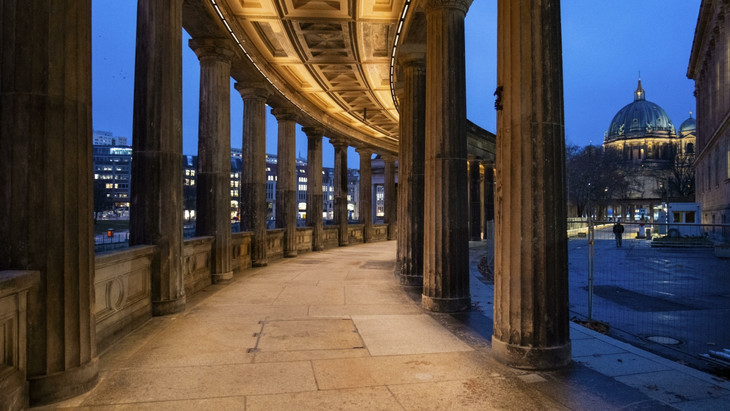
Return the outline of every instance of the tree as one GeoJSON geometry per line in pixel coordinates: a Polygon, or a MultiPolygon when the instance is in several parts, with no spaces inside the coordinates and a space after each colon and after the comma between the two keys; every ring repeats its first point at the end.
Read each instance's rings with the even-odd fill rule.
{"type": "Polygon", "coordinates": [[[631,185],[625,164],[622,160],[620,154],[612,150],[605,151],[600,147],[590,145],[583,148],[576,146],[566,146],[566,165],[568,200],[576,208],[577,216],[591,213],[595,206],[598,210],[598,217],[602,218],[602,210],[608,206],[612,199],[624,197],[631,190],[631,185]]]}
{"type": "Polygon", "coordinates": [[[656,191],[661,197],[667,201],[694,201],[695,195],[695,171],[693,165],[693,156],[681,155],[677,155],[668,174],[659,181],[660,185],[656,191]]]}

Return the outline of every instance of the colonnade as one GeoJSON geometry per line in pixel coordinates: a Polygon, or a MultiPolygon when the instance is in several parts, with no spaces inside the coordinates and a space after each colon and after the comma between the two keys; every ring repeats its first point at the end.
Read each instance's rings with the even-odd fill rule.
{"type": "MultiPolygon", "coordinates": [[[[41,283],[28,310],[28,374],[30,403],[51,402],[86,391],[98,378],[94,317],[91,158],[91,0],[34,3],[34,7],[8,0],[18,15],[2,39],[3,53],[14,53],[15,63],[2,70],[3,144],[2,186],[0,238],[13,238],[8,247],[0,247],[0,269],[40,270],[41,283]]],[[[563,111],[559,1],[500,0],[498,22],[498,139],[495,195],[495,289],[493,351],[502,361],[518,368],[550,368],[565,365],[569,360],[563,111]]],[[[464,21],[468,0],[434,0],[423,2],[427,34],[424,48],[398,56],[402,82],[399,205],[395,202],[394,157],[382,152],[385,163],[386,220],[389,240],[398,237],[398,274],[403,285],[423,285],[422,306],[441,313],[470,309],[467,193],[466,108],[464,49],[464,21]]],[[[135,70],[130,245],[156,245],[150,283],[153,315],[165,315],[185,310],[182,261],[183,251],[181,45],[183,0],[165,2],[139,1],[135,70]]],[[[228,87],[232,51],[216,39],[196,39],[190,43],[201,61],[200,180],[198,209],[198,233],[214,237],[212,280],[220,283],[230,279],[230,188],[224,183],[229,172],[228,87]]],[[[266,242],[265,108],[272,94],[267,85],[253,80],[235,84],[244,102],[241,219],[243,230],[252,231],[252,265],[267,265],[266,242]]],[[[280,209],[287,257],[294,255],[292,214],[293,129],[298,114],[289,107],[274,107],[279,124],[280,209]]],[[[308,224],[313,228],[313,250],[323,249],[321,163],[323,130],[316,124],[304,124],[308,140],[308,224]]],[[[347,245],[347,146],[353,142],[338,134],[329,140],[335,147],[335,203],[340,245],[347,245]]],[[[369,147],[358,147],[365,160],[369,147]]],[[[361,173],[368,179],[366,164],[361,173]]]]}
{"type": "Polygon", "coordinates": [[[425,31],[427,38],[406,33],[398,57],[400,136],[399,235],[396,271],[403,285],[422,286],[422,307],[433,311],[450,312],[470,309],[468,239],[478,240],[482,231],[487,233],[494,218],[495,247],[494,330],[492,341],[496,357],[512,367],[542,369],[564,366],[570,361],[565,181],[563,99],[559,1],[503,0],[498,1],[498,86],[495,92],[497,115],[497,156],[495,164],[483,163],[467,156],[464,55],[464,18],[470,2],[459,0],[422,1],[410,21],[411,30],[425,31]]]}

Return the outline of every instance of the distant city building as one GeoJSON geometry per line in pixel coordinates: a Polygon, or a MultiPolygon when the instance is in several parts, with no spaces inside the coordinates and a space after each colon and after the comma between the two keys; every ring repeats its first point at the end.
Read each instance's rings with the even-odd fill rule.
{"type": "MultiPolygon", "coordinates": [[[[95,184],[95,190],[102,190],[101,197],[105,199],[102,211],[116,211],[118,215],[123,211],[128,212],[129,206],[132,153],[132,147],[110,144],[121,141],[126,142],[125,137],[114,137],[111,132],[95,131],[93,148],[94,180],[101,180],[95,184]]],[[[198,158],[192,155],[183,155],[183,189],[184,217],[187,222],[195,219],[198,158]]],[[[242,157],[241,149],[233,148],[231,152],[231,218],[234,220],[238,218],[241,189],[242,157]]],[[[266,154],[266,186],[267,220],[274,221],[276,210],[276,189],[278,166],[276,155],[266,154]]],[[[334,169],[330,167],[323,167],[323,218],[331,221],[334,217],[334,169]]],[[[297,183],[298,217],[302,222],[306,217],[307,177],[307,162],[303,159],[297,159],[297,183]]],[[[359,197],[359,170],[348,169],[348,219],[353,220],[359,219],[358,211],[359,197]]]]}
{"type": "Polygon", "coordinates": [[[628,188],[622,193],[611,200],[614,217],[619,215],[617,211],[621,209],[620,215],[633,220],[643,217],[651,221],[660,216],[658,207],[670,201],[694,201],[694,196],[688,193],[693,190],[669,190],[671,180],[677,178],[677,167],[691,168],[696,136],[696,122],[691,116],[683,122],[678,133],[665,110],[658,105],[646,99],[646,94],[639,79],[633,102],[621,108],[613,118],[608,129],[604,134],[603,150],[616,152],[623,166],[627,170],[628,188]]]}
{"type": "MultiPolygon", "coordinates": [[[[718,0],[702,0],[690,58],[687,76],[695,81],[695,93],[697,100],[697,113],[696,176],[696,197],[701,206],[701,222],[705,224],[730,224],[730,92],[730,31],[727,27],[730,11],[726,1],[718,0]]],[[[707,231],[711,238],[721,241],[730,242],[730,230],[726,227],[712,227],[707,231]]]]}
{"type": "MultiPolygon", "coordinates": [[[[184,190],[185,216],[186,220],[194,219],[195,213],[195,208],[197,156],[184,155],[184,190]]],[[[276,186],[278,179],[278,163],[276,155],[266,154],[266,188],[267,220],[273,222],[276,214],[276,186]]],[[[231,148],[231,219],[237,219],[239,211],[239,201],[241,193],[242,151],[238,148],[231,148]]],[[[305,159],[296,158],[297,182],[298,217],[302,225],[306,215],[307,181],[307,164],[305,159]]],[[[332,220],[334,207],[334,169],[329,167],[323,167],[323,216],[325,220],[332,220]]],[[[359,174],[357,170],[348,169],[348,214],[350,219],[357,219],[359,183],[359,174]]],[[[269,228],[274,228],[272,223],[269,228]]]]}
{"type": "Polygon", "coordinates": [[[114,137],[113,133],[108,131],[94,130],[93,133],[93,145],[106,146],[127,146],[127,137],[115,136],[114,137]]]}
{"type": "Polygon", "coordinates": [[[94,188],[95,212],[113,212],[117,215],[122,215],[129,211],[132,152],[132,148],[126,145],[126,137],[114,137],[111,132],[95,131],[94,136],[93,154],[94,188]]]}

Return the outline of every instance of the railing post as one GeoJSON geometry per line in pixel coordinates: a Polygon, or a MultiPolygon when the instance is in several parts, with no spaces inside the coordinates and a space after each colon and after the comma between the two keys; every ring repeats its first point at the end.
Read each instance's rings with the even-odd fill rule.
{"type": "Polygon", "coordinates": [[[593,291],[594,269],[594,225],[590,210],[589,209],[588,218],[588,232],[587,236],[588,242],[588,320],[592,322],[593,300],[593,291]]]}

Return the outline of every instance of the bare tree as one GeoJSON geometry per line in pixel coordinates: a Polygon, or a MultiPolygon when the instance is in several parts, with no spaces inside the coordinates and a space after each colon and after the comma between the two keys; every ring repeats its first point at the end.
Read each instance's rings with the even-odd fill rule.
{"type": "Polygon", "coordinates": [[[676,156],[671,168],[666,176],[660,180],[660,186],[657,192],[660,196],[668,201],[694,201],[695,195],[695,170],[693,166],[693,156],[681,155],[676,156]]]}
{"type": "Polygon", "coordinates": [[[624,197],[631,188],[627,167],[622,160],[620,154],[612,150],[605,151],[600,147],[591,145],[584,147],[570,146],[566,147],[566,163],[568,191],[568,199],[575,206],[578,217],[590,213],[595,206],[598,211],[598,217],[602,218],[602,211],[611,203],[611,199],[624,197]]]}

